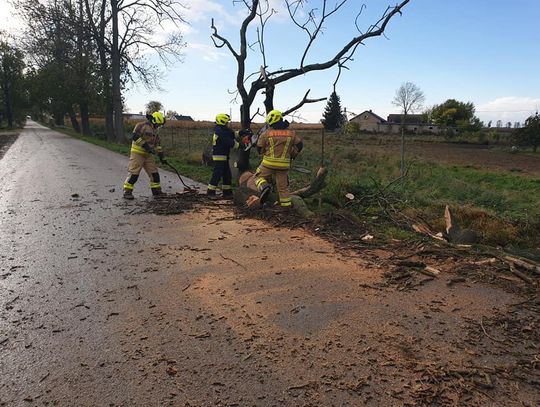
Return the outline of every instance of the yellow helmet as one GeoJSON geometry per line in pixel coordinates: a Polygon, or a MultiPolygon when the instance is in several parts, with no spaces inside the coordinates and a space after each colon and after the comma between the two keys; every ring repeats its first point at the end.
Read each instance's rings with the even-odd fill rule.
{"type": "Polygon", "coordinates": [[[151,122],[156,125],[160,126],[165,124],[165,119],[162,113],[155,111],[157,112],[152,113],[151,116],[151,122]]]}
{"type": "Polygon", "coordinates": [[[270,125],[274,124],[280,121],[283,117],[281,112],[277,110],[273,110],[269,112],[266,118],[266,123],[268,123],[270,125]]]}
{"type": "Polygon", "coordinates": [[[219,125],[226,125],[229,123],[231,119],[229,115],[228,114],[220,113],[221,114],[216,115],[215,123],[219,125]]]}

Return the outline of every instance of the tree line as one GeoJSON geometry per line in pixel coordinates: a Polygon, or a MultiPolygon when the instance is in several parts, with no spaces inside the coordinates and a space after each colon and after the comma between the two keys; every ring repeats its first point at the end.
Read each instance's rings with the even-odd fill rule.
{"type": "Polygon", "coordinates": [[[9,66],[10,80],[4,80],[4,68],[2,72],[3,110],[8,117],[12,111],[25,111],[39,118],[51,114],[56,125],[64,125],[64,117],[68,116],[74,129],[84,134],[90,134],[90,115],[105,117],[106,138],[111,141],[123,141],[123,102],[122,93],[130,84],[139,83],[150,89],[158,89],[162,71],[148,56],[150,52],[158,56],[160,62],[166,65],[180,59],[184,42],[179,27],[184,20],[182,16],[184,5],[176,0],[12,0],[13,5],[26,25],[21,38],[13,38],[5,33],[1,33],[2,61],[17,61],[9,66]],[[155,35],[168,20],[175,28],[164,37],[155,35]],[[6,82],[11,93],[3,92],[6,82]]]}

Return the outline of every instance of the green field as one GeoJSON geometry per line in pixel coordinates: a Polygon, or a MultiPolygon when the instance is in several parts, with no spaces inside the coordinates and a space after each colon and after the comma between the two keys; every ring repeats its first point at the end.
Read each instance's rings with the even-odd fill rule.
{"type": "MultiPolygon", "coordinates": [[[[329,169],[326,188],[317,196],[307,200],[312,209],[321,212],[339,211],[347,214],[386,238],[402,239],[411,237],[408,231],[412,222],[428,223],[436,232],[444,229],[443,213],[445,205],[451,205],[462,227],[474,228],[482,237],[482,244],[524,247],[536,250],[540,244],[540,155],[527,152],[510,153],[509,148],[450,144],[443,139],[416,140],[408,141],[406,154],[407,174],[402,184],[399,179],[399,141],[396,136],[352,135],[325,133],[321,129],[299,131],[305,141],[305,148],[294,164],[295,169],[291,173],[291,189],[307,185],[323,162],[329,169]],[[348,199],[345,194],[354,194],[354,199],[348,199]]],[[[170,162],[187,176],[204,183],[208,182],[212,169],[201,164],[202,151],[209,143],[212,133],[211,126],[191,129],[165,126],[160,132],[162,144],[170,162]]],[[[129,151],[128,145],[112,144],[90,136],[83,139],[125,154],[129,151]]],[[[251,166],[258,165],[258,158],[252,153],[251,166]]]]}

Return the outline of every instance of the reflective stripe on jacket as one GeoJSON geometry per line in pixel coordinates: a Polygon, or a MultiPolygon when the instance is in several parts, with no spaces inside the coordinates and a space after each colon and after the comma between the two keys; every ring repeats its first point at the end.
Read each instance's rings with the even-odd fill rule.
{"type": "Polygon", "coordinates": [[[146,143],[147,148],[153,149],[157,152],[161,152],[160,139],[156,133],[151,123],[147,122],[139,122],[135,127],[133,131],[133,139],[130,152],[143,155],[148,155],[149,151],[142,146],[146,143]]]}
{"type": "Polygon", "coordinates": [[[265,167],[275,169],[289,169],[291,164],[291,151],[297,139],[294,131],[283,129],[278,130],[270,129],[259,138],[258,146],[262,147],[263,158],[262,163],[265,167]]]}
{"type": "Polygon", "coordinates": [[[214,134],[212,138],[212,149],[213,154],[212,156],[214,161],[226,161],[228,160],[231,148],[237,149],[239,145],[235,138],[236,134],[233,130],[226,126],[220,125],[216,125],[214,129],[214,134]]]}

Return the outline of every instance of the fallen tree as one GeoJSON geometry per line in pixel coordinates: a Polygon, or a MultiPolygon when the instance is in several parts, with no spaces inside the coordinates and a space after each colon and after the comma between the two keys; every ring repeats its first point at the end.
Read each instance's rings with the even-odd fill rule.
{"type": "MultiPolygon", "coordinates": [[[[308,218],[314,215],[303,199],[313,196],[322,190],[325,185],[325,181],[328,171],[326,167],[320,167],[317,172],[316,176],[308,186],[299,189],[291,192],[291,196],[293,205],[293,210],[300,216],[304,218],[308,218]]],[[[260,202],[258,197],[259,192],[255,184],[255,174],[250,171],[244,171],[239,178],[239,186],[234,192],[234,201],[238,206],[251,207],[260,207],[260,202]]],[[[268,201],[271,205],[278,201],[278,195],[273,191],[270,195],[268,201]]]]}

